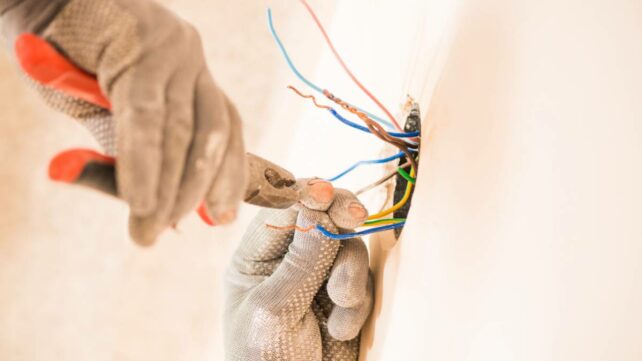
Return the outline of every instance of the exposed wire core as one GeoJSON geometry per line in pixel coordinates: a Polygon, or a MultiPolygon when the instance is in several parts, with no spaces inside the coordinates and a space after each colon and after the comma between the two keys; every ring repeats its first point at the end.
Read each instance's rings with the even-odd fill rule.
{"type": "MultiPolygon", "coordinates": [[[[321,94],[323,93],[323,89],[309,80],[303,76],[295,66],[288,53],[283,43],[278,35],[274,26],[272,17],[272,13],[270,7],[267,10],[268,21],[268,25],[271,33],[289,67],[298,78],[307,85],[314,90],[321,94]]],[[[356,106],[354,108],[360,109],[378,122],[392,129],[394,126],[393,124],[379,117],[356,106]]]]}
{"type": "MultiPolygon", "coordinates": [[[[319,104],[316,99],[313,95],[308,95],[303,93],[295,87],[289,84],[288,88],[300,96],[307,99],[311,99],[316,107],[322,109],[329,110],[333,116],[343,123],[349,126],[367,133],[372,133],[368,127],[362,126],[358,124],[354,123],[340,115],[335,109],[329,106],[325,105],[319,104]]],[[[388,134],[394,137],[399,138],[414,138],[419,136],[421,132],[388,132],[388,134]]]]}
{"type": "Polygon", "coordinates": [[[306,8],[321,32],[326,41],[327,44],[335,56],[337,60],[348,75],[359,88],[383,111],[398,130],[403,132],[402,128],[391,113],[369,90],[359,81],[346,64],[334,46],[331,40],[316,14],[309,4],[304,0],[299,0],[306,8]]]}
{"type": "Polygon", "coordinates": [[[371,119],[364,113],[355,108],[348,103],[337,97],[333,94],[326,90],[323,91],[324,95],[330,100],[341,106],[344,109],[356,115],[365,122],[370,131],[376,136],[385,142],[389,143],[398,148],[405,153],[413,168],[417,170],[417,164],[414,157],[409,151],[408,144],[404,141],[391,136],[378,124],[371,119]]]}
{"type": "MultiPolygon", "coordinates": [[[[372,227],[359,232],[340,234],[332,233],[319,224],[304,228],[295,225],[287,226],[278,226],[266,224],[268,228],[279,230],[295,230],[299,232],[308,232],[315,230],[332,239],[342,240],[384,231],[401,229],[405,224],[406,218],[383,218],[401,209],[409,202],[416,179],[416,174],[418,169],[417,158],[413,152],[418,152],[420,131],[419,127],[410,127],[410,114],[406,122],[406,133],[402,128],[391,113],[356,77],[339,54],[319,19],[306,0],[299,0],[306,8],[322,34],[327,44],[342,67],[355,84],[390,118],[390,123],[345,101],[310,81],[301,74],[292,61],[274,27],[271,10],[267,11],[269,28],[277,44],[289,67],[298,78],[316,92],[320,93],[346,111],[355,115],[364,122],[365,126],[353,122],[345,118],[331,106],[318,103],[316,98],[312,95],[306,95],[293,86],[287,86],[298,95],[312,101],[317,108],[327,110],[338,120],[351,127],[374,135],[381,140],[398,148],[401,152],[390,157],[380,159],[359,161],[334,177],[327,180],[332,182],[338,180],[364,164],[382,164],[399,159],[406,159],[405,164],[399,166],[396,170],[370,185],[356,192],[358,195],[385,183],[397,174],[402,183],[397,187],[403,190],[403,180],[406,179],[405,192],[399,201],[391,207],[367,218],[362,227],[372,227]],[[379,123],[391,128],[395,128],[400,132],[388,132],[379,123]],[[410,172],[406,171],[406,167],[410,167],[410,172]]],[[[419,124],[418,107],[415,124],[419,124]]],[[[398,199],[399,193],[394,197],[398,199]]]]}
{"type": "Polygon", "coordinates": [[[330,106],[318,104],[316,99],[317,98],[312,95],[308,95],[304,94],[298,90],[298,89],[291,85],[289,85],[288,88],[295,92],[299,96],[307,99],[311,99],[315,106],[322,109],[330,110],[332,109],[330,106]]]}
{"type": "Polygon", "coordinates": [[[272,225],[270,224],[266,224],[266,227],[271,229],[278,230],[287,231],[294,230],[305,233],[309,232],[315,229],[316,225],[315,225],[308,227],[300,227],[296,225],[280,226],[272,225]]]}

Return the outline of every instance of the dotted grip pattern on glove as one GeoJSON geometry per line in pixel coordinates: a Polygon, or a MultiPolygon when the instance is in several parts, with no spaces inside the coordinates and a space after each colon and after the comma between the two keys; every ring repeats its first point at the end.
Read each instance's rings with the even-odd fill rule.
{"type": "MultiPolygon", "coordinates": [[[[51,10],[57,10],[55,15],[47,15],[48,20],[47,24],[31,24],[30,14],[11,14],[11,12],[30,12],[35,15],[43,12],[42,7],[51,6],[37,1],[26,1],[20,4],[8,14],[7,18],[13,21],[14,28],[7,33],[36,32],[64,54],[80,68],[91,74],[101,74],[103,85],[108,85],[119,71],[131,65],[138,52],[135,21],[112,1],[76,1],[60,2],[51,10]],[[38,11],[29,10],[36,7],[38,11]]],[[[26,77],[28,81],[50,107],[78,120],[90,131],[105,153],[112,156],[116,156],[116,126],[109,110],[99,107],[88,102],[71,96],[55,89],[41,84],[26,77]]]]}
{"type": "Polygon", "coordinates": [[[250,224],[236,253],[226,276],[227,298],[225,314],[226,356],[228,360],[261,361],[322,361],[356,361],[359,354],[359,332],[372,308],[372,284],[369,279],[367,250],[361,239],[354,239],[342,242],[328,238],[316,231],[306,232],[266,227],[266,223],[277,226],[295,225],[301,230],[319,224],[334,232],[340,232],[336,225],[348,214],[347,209],[357,199],[348,191],[336,190],[334,202],[324,212],[299,205],[287,210],[262,210],[250,224]]]}

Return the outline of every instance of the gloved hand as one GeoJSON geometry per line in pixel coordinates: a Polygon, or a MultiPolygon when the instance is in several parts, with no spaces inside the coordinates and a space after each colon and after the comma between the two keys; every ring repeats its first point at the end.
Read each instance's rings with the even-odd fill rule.
{"type": "Polygon", "coordinates": [[[367,217],[367,211],[352,193],[339,189],[334,190],[329,183],[319,180],[303,180],[298,183],[302,193],[300,204],[286,210],[263,209],[251,224],[235,254],[226,278],[227,289],[225,316],[226,359],[235,361],[274,360],[284,361],[317,360],[356,361],[359,353],[359,333],[371,311],[373,302],[373,288],[370,276],[367,248],[361,239],[335,240],[326,237],[317,230],[305,231],[311,226],[320,224],[331,232],[345,232],[362,224],[367,217]],[[273,229],[266,225],[285,227],[285,229],[273,229]],[[297,224],[297,230],[286,227],[297,224]]]}
{"type": "Polygon", "coordinates": [[[117,151],[117,182],[120,195],[130,206],[130,234],[140,244],[149,244],[169,225],[174,224],[204,199],[209,213],[217,223],[228,223],[235,218],[235,212],[244,195],[248,172],[242,139],[240,118],[235,108],[214,82],[206,65],[200,39],[194,28],[151,0],[0,0],[0,11],[3,30],[11,45],[20,33],[31,32],[45,38],[78,66],[97,77],[102,90],[111,103],[111,112],[47,87],[38,86],[40,92],[50,105],[84,122],[111,155],[117,151]]]}

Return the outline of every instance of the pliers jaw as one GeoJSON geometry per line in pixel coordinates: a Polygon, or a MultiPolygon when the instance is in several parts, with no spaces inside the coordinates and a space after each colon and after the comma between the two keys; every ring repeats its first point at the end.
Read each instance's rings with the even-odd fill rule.
{"type": "Polygon", "coordinates": [[[296,187],[296,180],[293,174],[281,167],[269,161],[250,153],[247,153],[247,160],[249,180],[244,201],[251,204],[263,207],[284,209],[290,207],[299,201],[300,195],[296,187]]]}

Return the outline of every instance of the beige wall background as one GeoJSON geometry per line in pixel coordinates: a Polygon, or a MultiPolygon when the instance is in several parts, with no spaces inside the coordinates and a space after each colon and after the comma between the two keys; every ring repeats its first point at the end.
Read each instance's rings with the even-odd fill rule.
{"type": "MultiPolygon", "coordinates": [[[[368,360],[641,360],[642,319],[641,301],[642,228],[639,224],[642,145],[642,67],[642,4],[636,0],[597,1],[353,0],[349,2],[312,1],[339,48],[359,77],[396,111],[409,93],[421,103],[426,118],[420,177],[408,226],[397,243],[386,234],[369,240],[378,298],[375,312],[362,340],[362,356],[368,360]]],[[[140,250],[127,241],[124,205],[96,194],[49,183],[44,174],[49,157],[64,147],[93,144],[81,127],[48,111],[19,80],[5,54],[0,54],[0,154],[2,158],[0,190],[0,358],[12,360],[222,360],[220,325],[221,274],[254,208],[244,207],[241,219],[232,227],[210,230],[192,216],[151,250],[140,250]]],[[[213,73],[242,109],[249,149],[282,163],[300,175],[331,176],[355,160],[388,153],[376,140],[344,128],[284,88],[289,83],[300,85],[285,68],[266,30],[264,10],[267,2],[185,1],[164,1],[202,31],[213,73]]],[[[270,1],[282,37],[303,72],[340,96],[374,109],[341,72],[305,13],[295,1],[270,1]]],[[[355,190],[384,171],[374,166],[344,179],[337,185],[355,190]]],[[[385,198],[382,190],[363,197],[370,210],[377,210],[385,198]]]]}

